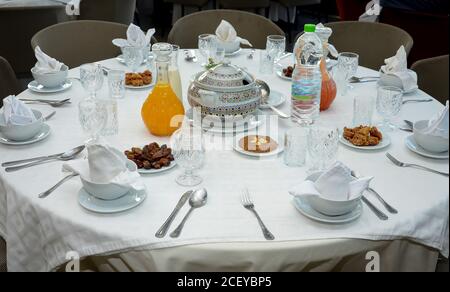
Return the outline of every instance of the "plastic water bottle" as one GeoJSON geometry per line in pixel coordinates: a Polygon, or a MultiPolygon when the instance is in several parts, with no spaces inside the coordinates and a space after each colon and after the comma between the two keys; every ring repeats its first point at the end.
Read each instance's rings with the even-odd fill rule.
{"type": "Polygon", "coordinates": [[[294,52],[296,60],[296,66],[293,73],[292,82],[292,120],[297,123],[303,124],[311,124],[319,118],[321,93],[322,79],[320,68],[320,64],[323,54],[323,48],[322,43],[319,37],[315,32],[317,27],[312,24],[306,24],[303,35],[298,39],[295,45],[294,52]]]}

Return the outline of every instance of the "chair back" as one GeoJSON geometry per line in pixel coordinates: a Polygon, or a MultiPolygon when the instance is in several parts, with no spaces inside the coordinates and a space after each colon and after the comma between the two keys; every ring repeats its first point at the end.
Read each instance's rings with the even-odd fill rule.
{"type": "Polygon", "coordinates": [[[96,20],[112,22],[120,23],[128,25],[133,22],[136,6],[136,0],[83,0],[80,4],[80,15],[78,16],[78,20],[96,20]]]}
{"type": "Polygon", "coordinates": [[[20,93],[20,88],[19,83],[13,70],[11,66],[8,61],[4,58],[0,56],[0,109],[3,105],[3,99],[10,95],[16,95],[20,93]]]}

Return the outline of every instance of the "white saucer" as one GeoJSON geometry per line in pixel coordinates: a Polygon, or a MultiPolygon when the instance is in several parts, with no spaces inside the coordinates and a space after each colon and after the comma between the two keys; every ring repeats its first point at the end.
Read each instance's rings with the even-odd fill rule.
{"type": "MultiPolygon", "coordinates": [[[[222,128],[221,126],[215,125],[211,128],[204,129],[207,133],[226,134],[234,134],[246,132],[253,130],[257,128],[265,123],[265,117],[264,113],[258,110],[249,117],[246,118],[244,122],[236,126],[235,128],[231,127],[226,127],[222,128]]],[[[186,116],[189,120],[192,126],[193,118],[193,112],[192,107],[186,111],[186,116]]],[[[202,123],[205,124],[207,123],[202,123]]]]}
{"type": "Polygon", "coordinates": [[[242,51],[242,48],[240,48],[234,52],[228,53],[225,54],[225,57],[230,57],[234,56],[238,54],[242,51]]]}
{"type": "Polygon", "coordinates": [[[271,106],[277,107],[281,105],[286,101],[286,97],[281,93],[277,91],[271,90],[270,95],[268,101],[268,105],[265,104],[260,106],[261,109],[268,109],[270,104],[271,106]]]}
{"type": "Polygon", "coordinates": [[[385,135],[383,135],[383,138],[381,142],[376,146],[368,146],[362,147],[353,145],[353,144],[348,141],[342,136],[340,138],[340,143],[345,145],[351,148],[360,150],[369,151],[374,151],[383,149],[391,145],[391,140],[389,136],[385,135]]]}
{"type": "Polygon", "coordinates": [[[278,76],[282,79],[289,81],[292,81],[292,78],[290,77],[288,77],[283,74],[283,69],[285,68],[277,68],[276,71],[277,76],[278,76]]]}
{"type": "MultiPolygon", "coordinates": [[[[239,141],[243,138],[248,135],[256,135],[257,133],[251,134],[253,133],[248,133],[246,134],[242,134],[238,136],[234,137],[233,148],[235,151],[241,154],[252,157],[257,157],[261,158],[275,156],[283,152],[284,150],[284,141],[282,141],[279,137],[276,141],[278,145],[277,149],[274,151],[267,153],[256,153],[247,151],[244,149],[239,145],[239,141]]],[[[258,134],[260,135],[264,135],[266,134],[258,134]]]]}
{"type": "Polygon", "coordinates": [[[128,193],[124,196],[118,199],[109,201],[99,199],[93,196],[88,193],[82,188],[79,192],[78,197],[78,201],[81,206],[87,210],[93,212],[103,214],[111,214],[123,212],[134,208],[140,205],[146,199],[147,195],[145,190],[138,192],[133,190],[128,193]]]}
{"type": "Polygon", "coordinates": [[[430,152],[426,150],[416,143],[416,142],[413,135],[409,135],[405,140],[405,143],[408,149],[422,156],[434,159],[440,159],[444,160],[445,159],[449,159],[449,151],[440,153],[436,153],[430,152]]]}
{"type": "MultiPolygon", "coordinates": [[[[116,60],[120,63],[126,65],[126,63],[122,54],[120,54],[120,55],[116,57],[116,60]]],[[[141,65],[142,65],[146,64],[147,60],[146,59],[144,60],[143,61],[141,65]]]]}
{"type": "Polygon", "coordinates": [[[138,173],[145,175],[148,174],[155,174],[164,172],[169,170],[173,168],[177,165],[175,161],[171,161],[171,163],[170,165],[166,167],[162,167],[161,169],[148,169],[150,170],[144,169],[138,169],[138,173]]]}
{"type": "Polygon", "coordinates": [[[136,86],[126,85],[124,86],[128,89],[140,90],[143,89],[147,89],[153,87],[154,87],[156,82],[153,80],[151,84],[140,86],[136,86]]]}
{"type": "Polygon", "coordinates": [[[294,205],[301,214],[308,218],[321,223],[332,224],[344,224],[352,222],[358,219],[362,215],[363,207],[361,202],[358,206],[351,212],[340,216],[333,216],[335,217],[325,215],[317,211],[311,207],[307,201],[297,197],[293,201],[294,205]]]}
{"type": "Polygon", "coordinates": [[[2,136],[1,132],[0,135],[0,144],[2,144],[14,146],[21,146],[36,143],[45,139],[50,135],[51,131],[50,126],[46,124],[43,124],[41,131],[34,137],[32,139],[25,141],[16,141],[10,140],[2,136]]]}
{"type": "Polygon", "coordinates": [[[57,87],[51,88],[47,88],[39,84],[35,81],[33,81],[28,84],[28,89],[34,92],[41,93],[55,93],[59,92],[64,91],[72,87],[72,82],[68,79],[67,79],[64,84],[61,85],[57,87]]]}

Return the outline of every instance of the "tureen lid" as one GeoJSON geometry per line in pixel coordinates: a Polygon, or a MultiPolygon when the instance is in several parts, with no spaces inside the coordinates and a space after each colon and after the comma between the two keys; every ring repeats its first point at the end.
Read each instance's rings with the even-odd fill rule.
{"type": "Polygon", "coordinates": [[[231,88],[236,88],[246,86],[250,84],[254,83],[254,79],[251,75],[241,68],[237,66],[233,65],[226,59],[223,63],[216,66],[204,72],[199,74],[196,79],[196,83],[200,84],[202,87],[218,89],[219,91],[224,89],[231,88]]]}

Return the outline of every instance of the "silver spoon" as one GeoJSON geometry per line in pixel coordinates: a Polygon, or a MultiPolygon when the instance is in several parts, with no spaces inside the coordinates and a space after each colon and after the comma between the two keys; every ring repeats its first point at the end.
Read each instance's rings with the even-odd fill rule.
{"type": "Polygon", "coordinates": [[[414,124],[413,122],[406,120],[404,120],[404,121],[407,126],[408,127],[399,127],[400,130],[407,132],[413,132],[414,124]]]}
{"type": "Polygon", "coordinates": [[[282,112],[275,107],[269,104],[268,101],[268,100],[270,96],[270,88],[267,83],[261,80],[256,80],[255,82],[260,86],[261,90],[261,96],[262,94],[261,100],[262,104],[267,106],[280,117],[284,119],[286,119],[290,118],[290,115],[288,115],[282,112]]]}
{"type": "Polygon", "coordinates": [[[360,83],[375,82],[381,78],[379,77],[354,77],[356,76],[349,78],[349,83],[360,83]]]}
{"type": "Polygon", "coordinates": [[[54,186],[48,190],[38,195],[39,198],[42,199],[46,198],[47,197],[52,193],[64,183],[74,177],[78,176],[80,174],[74,173],[71,174],[65,177],[54,186]]]}
{"type": "MultiPolygon", "coordinates": [[[[7,172],[13,172],[17,171],[34,166],[39,165],[45,162],[55,160],[66,161],[74,159],[77,156],[85,149],[85,146],[83,145],[70,150],[60,155],[56,156],[52,156],[44,157],[34,162],[22,165],[10,167],[8,167],[4,170],[7,172]]],[[[14,165],[22,163],[24,163],[24,161],[17,161],[13,162],[10,162],[5,165],[14,165]]]]}
{"type": "Polygon", "coordinates": [[[184,226],[188,218],[194,209],[202,207],[206,204],[207,200],[207,192],[205,188],[194,191],[189,201],[189,203],[191,207],[190,209],[180,224],[170,235],[170,237],[175,238],[179,237],[184,226]]]}

